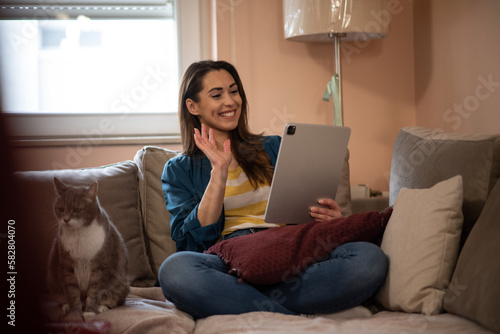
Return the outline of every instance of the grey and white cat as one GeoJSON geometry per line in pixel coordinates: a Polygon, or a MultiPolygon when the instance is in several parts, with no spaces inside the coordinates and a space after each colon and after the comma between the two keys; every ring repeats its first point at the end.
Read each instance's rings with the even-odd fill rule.
{"type": "Polygon", "coordinates": [[[100,205],[97,196],[97,181],[89,186],[80,186],[66,185],[54,177],[54,183],[57,195],[54,205],[54,212],[59,224],[58,233],[54,241],[50,255],[47,282],[49,291],[62,307],[62,317],[73,311],[83,317],[96,314],[123,304],[129,291],[129,283],[127,277],[128,259],[126,247],[120,234],[100,205]]]}

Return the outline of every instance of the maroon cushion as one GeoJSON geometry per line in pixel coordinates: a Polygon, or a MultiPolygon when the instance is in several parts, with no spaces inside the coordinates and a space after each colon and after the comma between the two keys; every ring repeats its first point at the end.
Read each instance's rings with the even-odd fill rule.
{"type": "Polygon", "coordinates": [[[318,222],[315,221],[299,225],[288,225],[230,239],[222,241],[209,248],[205,253],[218,255],[224,262],[230,266],[230,273],[236,275],[247,282],[255,284],[274,284],[296,275],[311,265],[321,260],[338,246],[350,242],[358,241],[377,242],[382,236],[392,211],[391,207],[379,213],[374,211],[352,215],[347,217],[318,222]]]}

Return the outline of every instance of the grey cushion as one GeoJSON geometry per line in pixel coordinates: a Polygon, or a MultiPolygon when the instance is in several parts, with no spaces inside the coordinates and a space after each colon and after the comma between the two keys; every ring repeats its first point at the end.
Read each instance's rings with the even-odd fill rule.
{"type": "Polygon", "coordinates": [[[490,192],[500,175],[500,136],[479,134],[467,135],[449,133],[417,127],[407,127],[400,130],[396,139],[393,151],[391,167],[390,188],[390,206],[393,204],[401,188],[429,188],[439,182],[450,178],[456,175],[462,175],[464,186],[464,197],[463,208],[464,220],[462,240],[462,244],[481,212],[490,192]]]}
{"type": "MultiPolygon", "coordinates": [[[[138,172],[137,167],[131,160],[117,164],[103,167],[77,170],[63,170],[16,172],[16,178],[20,194],[19,205],[28,215],[29,229],[33,234],[35,242],[29,247],[33,257],[33,272],[45,273],[50,249],[59,227],[53,212],[53,204],[55,200],[55,194],[53,179],[55,177],[68,184],[81,185],[88,185],[95,181],[98,181],[98,197],[101,204],[124,239],[129,254],[129,278],[131,283],[136,286],[148,286],[154,284],[154,276],[151,269],[144,244],[142,221],[139,209],[138,172]]],[[[45,279],[44,275],[40,275],[33,283],[40,285],[36,288],[43,292],[45,279]]]]}
{"type": "Polygon", "coordinates": [[[463,248],[450,284],[444,298],[444,310],[474,320],[496,333],[500,333],[500,319],[499,315],[500,305],[500,267],[498,259],[500,252],[500,180],[494,188],[479,218],[471,232],[463,248]]]}

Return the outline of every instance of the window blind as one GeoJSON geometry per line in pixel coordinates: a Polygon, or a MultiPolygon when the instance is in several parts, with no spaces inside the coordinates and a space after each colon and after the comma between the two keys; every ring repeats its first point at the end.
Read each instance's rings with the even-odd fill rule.
{"type": "Polygon", "coordinates": [[[82,15],[86,16],[92,19],[144,19],[173,18],[174,14],[173,4],[174,0],[151,0],[147,1],[117,0],[85,0],[63,1],[19,1],[11,0],[10,3],[0,5],[0,19],[33,19],[37,20],[48,19],[72,19],[82,15]]]}

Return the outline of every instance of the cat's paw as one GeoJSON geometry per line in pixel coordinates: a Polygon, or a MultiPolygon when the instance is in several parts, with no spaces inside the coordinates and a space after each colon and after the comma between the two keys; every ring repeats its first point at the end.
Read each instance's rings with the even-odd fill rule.
{"type": "Polygon", "coordinates": [[[98,313],[100,313],[106,311],[110,309],[108,306],[104,305],[102,305],[102,304],[98,306],[98,313]]]}
{"type": "Polygon", "coordinates": [[[69,311],[61,314],[61,315],[59,319],[60,322],[69,322],[80,321],[84,320],[81,310],[71,310],[69,311]]]}
{"type": "Polygon", "coordinates": [[[71,309],[69,304],[66,304],[62,305],[62,311],[63,315],[65,315],[69,313],[71,309]]]}
{"type": "Polygon", "coordinates": [[[96,316],[96,313],[94,312],[89,311],[85,311],[84,313],[83,311],[83,318],[86,320],[88,320],[96,316]]]}

